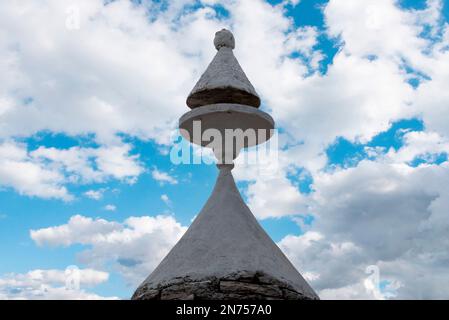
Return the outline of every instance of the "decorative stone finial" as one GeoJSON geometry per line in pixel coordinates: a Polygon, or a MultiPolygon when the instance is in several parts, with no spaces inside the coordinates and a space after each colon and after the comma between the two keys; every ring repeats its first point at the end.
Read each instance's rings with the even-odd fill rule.
{"type": "Polygon", "coordinates": [[[233,49],[235,48],[235,40],[233,35],[230,31],[226,29],[223,29],[215,33],[214,44],[216,49],[218,50],[222,47],[225,47],[233,49]]]}
{"type": "Polygon", "coordinates": [[[212,149],[217,161],[219,172],[218,178],[212,193],[205,205],[183,236],[158,266],[134,293],[132,299],[141,300],[298,300],[320,299],[314,291],[260,225],[240,195],[231,171],[234,167],[233,161],[242,149],[262,144],[272,137],[275,123],[271,116],[259,109],[260,99],[239,64],[233,53],[235,42],[232,33],[224,29],[216,33],[214,43],[218,51],[210,64],[188,97],[187,104],[192,110],[183,115],[179,121],[180,132],[184,138],[194,144],[212,149]]]}

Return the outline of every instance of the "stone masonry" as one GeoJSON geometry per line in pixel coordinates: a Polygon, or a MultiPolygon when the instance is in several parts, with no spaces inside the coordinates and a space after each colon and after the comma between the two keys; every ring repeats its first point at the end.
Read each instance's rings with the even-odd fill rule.
{"type": "Polygon", "coordinates": [[[291,286],[268,275],[261,272],[257,272],[241,271],[221,278],[211,277],[196,281],[188,277],[175,278],[169,282],[160,284],[155,288],[150,288],[143,286],[136,291],[132,299],[139,300],[309,300],[313,299],[298,292],[291,286]]]}

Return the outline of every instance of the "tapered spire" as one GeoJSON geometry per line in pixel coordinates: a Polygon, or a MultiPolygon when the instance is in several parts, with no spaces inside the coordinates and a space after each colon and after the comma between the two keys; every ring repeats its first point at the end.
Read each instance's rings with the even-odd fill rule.
{"type": "Polygon", "coordinates": [[[215,187],[207,202],[184,235],[158,266],[140,286],[133,295],[133,299],[160,299],[164,300],[183,299],[218,300],[239,299],[278,299],[283,300],[318,299],[318,296],[260,225],[240,195],[231,172],[234,167],[233,161],[238,155],[241,149],[262,144],[272,138],[275,123],[271,116],[259,109],[260,99],[233,54],[235,43],[232,33],[224,29],[216,33],[214,44],[219,51],[187,99],[187,104],[194,109],[180,117],[179,126],[182,134],[189,142],[202,146],[211,148],[216,156],[219,173],[215,187]],[[214,137],[214,144],[209,144],[209,139],[203,140],[203,134],[208,131],[218,132],[219,137],[214,137]],[[253,139],[244,139],[246,131],[256,132],[253,139]],[[231,129],[238,133],[230,138],[224,132],[231,129]],[[230,143],[235,138],[241,142],[236,144],[230,143]],[[195,130],[197,122],[202,125],[195,130]]]}

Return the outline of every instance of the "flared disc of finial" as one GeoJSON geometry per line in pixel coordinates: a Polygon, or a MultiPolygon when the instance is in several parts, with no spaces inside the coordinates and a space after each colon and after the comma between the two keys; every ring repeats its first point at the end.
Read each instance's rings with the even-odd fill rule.
{"type": "Polygon", "coordinates": [[[222,29],[215,34],[214,44],[218,52],[189,95],[186,102],[191,109],[211,104],[224,103],[232,103],[245,105],[258,108],[260,105],[260,99],[258,95],[239,64],[233,53],[235,46],[235,40],[233,34],[226,29],[222,29]]]}
{"type": "Polygon", "coordinates": [[[232,164],[233,160],[236,159],[242,149],[252,147],[266,142],[273,136],[274,132],[275,123],[272,117],[268,114],[256,108],[244,105],[224,103],[222,104],[214,104],[200,107],[192,110],[182,116],[179,121],[180,134],[189,141],[200,146],[211,148],[219,164],[232,164]],[[233,136],[228,136],[231,131],[233,136]],[[210,137],[209,133],[215,133],[210,137]]]}

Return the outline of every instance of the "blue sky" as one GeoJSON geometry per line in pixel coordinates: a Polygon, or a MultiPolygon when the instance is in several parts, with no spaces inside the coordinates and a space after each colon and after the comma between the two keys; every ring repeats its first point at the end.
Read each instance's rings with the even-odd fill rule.
{"type": "MultiPolygon", "coordinates": [[[[177,118],[188,109],[183,100],[213,56],[212,34],[222,26],[233,29],[237,43],[236,56],[262,98],[262,108],[272,114],[280,128],[282,148],[278,170],[271,177],[250,176],[257,168],[237,168],[235,174],[240,191],[267,232],[324,298],[373,298],[363,285],[367,265],[379,266],[383,282],[380,290],[404,298],[447,298],[449,293],[439,287],[446,276],[444,255],[435,245],[429,231],[445,234],[449,194],[443,184],[448,172],[449,135],[444,120],[449,118],[449,97],[442,91],[449,76],[444,67],[449,65],[449,3],[445,1],[384,1],[363,4],[341,1],[203,1],[188,2],[114,1],[106,5],[99,1],[73,1],[75,7],[49,0],[39,5],[0,4],[0,29],[9,30],[6,40],[0,42],[0,55],[8,62],[0,66],[8,85],[0,91],[0,182],[0,279],[25,279],[23,287],[0,286],[0,298],[11,298],[18,292],[28,296],[25,288],[50,284],[52,297],[59,297],[58,281],[40,282],[25,275],[32,270],[62,270],[71,265],[107,273],[110,279],[94,281],[72,297],[130,297],[136,285],[148,274],[191,222],[206,201],[218,174],[214,165],[173,165],[169,155],[177,118]],[[141,232],[126,222],[129,217],[157,217],[172,217],[141,232]],[[42,26],[36,29],[32,21],[21,28],[12,20],[19,14],[33,15],[42,26]],[[93,219],[85,223],[86,233],[69,223],[75,215],[93,219]],[[367,14],[366,34],[357,34],[359,20],[346,18],[367,14]],[[422,283],[414,278],[423,270],[436,275],[422,283]],[[339,281],[331,278],[332,270],[350,269],[339,281]],[[116,246],[97,237],[124,237],[116,246]],[[80,25],[66,25],[74,13],[80,25]],[[113,233],[104,230],[107,223],[115,224],[113,233]],[[431,256],[432,264],[420,260],[423,255],[431,256]],[[55,17],[48,23],[43,9],[55,17]]],[[[449,243],[445,235],[443,248],[449,243]]]]}

